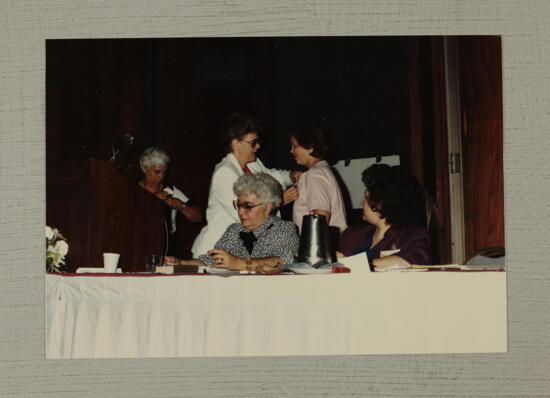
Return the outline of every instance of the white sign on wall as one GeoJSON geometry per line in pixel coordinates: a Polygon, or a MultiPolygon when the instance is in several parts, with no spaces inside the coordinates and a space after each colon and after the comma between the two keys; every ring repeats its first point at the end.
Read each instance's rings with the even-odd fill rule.
{"type": "MultiPolygon", "coordinates": [[[[376,158],[374,157],[369,158],[351,159],[347,166],[345,160],[341,160],[332,166],[336,169],[345,185],[350,195],[351,200],[351,204],[354,209],[361,208],[361,202],[364,196],[364,192],[365,188],[361,178],[362,172],[368,167],[376,163],[376,158]]],[[[395,166],[400,164],[400,160],[399,155],[391,155],[389,156],[382,157],[380,163],[388,164],[390,166],[395,166]]]]}

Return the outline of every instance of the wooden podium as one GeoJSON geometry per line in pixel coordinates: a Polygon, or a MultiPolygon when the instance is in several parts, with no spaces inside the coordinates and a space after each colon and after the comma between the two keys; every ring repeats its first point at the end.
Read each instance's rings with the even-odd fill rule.
{"type": "Polygon", "coordinates": [[[140,188],[137,183],[117,173],[112,162],[98,159],[89,159],[83,163],[59,166],[47,169],[46,184],[46,221],[49,226],[58,228],[67,239],[69,244],[69,252],[66,259],[68,272],[72,272],[79,267],[103,267],[103,252],[120,253],[119,267],[124,271],[143,271],[145,267],[145,256],[152,254],[164,254],[166,243],[165,204],[155,196],[140,188]]]}

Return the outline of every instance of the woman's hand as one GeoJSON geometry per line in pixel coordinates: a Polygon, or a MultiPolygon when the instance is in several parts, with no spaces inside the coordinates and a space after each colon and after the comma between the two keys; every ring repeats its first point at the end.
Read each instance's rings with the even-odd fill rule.
{"type": "Polygon", "coordinates": [[[330,221],[331,213],[328,211],[320,209],[315,209],[310,212],[312,214],[316,214],[323,215],[325,218],[327,225],[328,225],[330,221]]]}
{"type": "MultiPolygon", "coordinates": [[[[181,210],[183,208],[184,204],[182,200],[172,197],[168,197],[164,199],[164,201],[165,203],[172,208],[177,210],[181,210]]],[[[164,192],[165,194],[167,193],[165,192],[164,192]]]]}
{"type": "Polygon", "coordinates": [[[161,190],[154,193],[154,195],[158,197],[159,199],[164,200],[166,200],[171,197],[170,196],[166,191],[161,190]]]}
{"type": "Polygon", "coordinates": [[[170,196],[167,192],[161,189],[160,190],[161,186],[160,184],[155,185],[144,182],[146,181],[142,181],[138,184],[148,192],[158,197],[159,199],[164,200],[170,196]]]}
{"type": "Polygon", "coordinates": [[[299,197],[298,191],[296,186],[294,185],[285,190],[283,193],[283,205],[285,205],[294,201],[299,197]]]}
{"type": "Polygon", "coordinates": [[[292,170],[289,175],[291,180],[293,183],[297,183],[300,177],[303,173],[302,171],[294,170],[292,170]]]}
{"type": "Polygon", "coordinates": [[[197,223],[202,222],[203,218],[202,214],[199,208],[195,205],[189,204],[185,204],[182,200],[175,198],[171,197],[164,200],[165,203],[172,208],[182,212],[186,219],[192,222],[197,223]]]}
{"type": "Polygon", "coordinates": [[[165,256],[164,259],[163,265],[180,265],[180,260],[174,257],[170,256],[165,256]]]}
{"type": "Polygon", "coordinates": [[[213,260],[213,267],[218,268],[223,268],[231,270],[245,270],[245,265],[244,260],[231,254],[224,250],[220,249],[213,249],[207,252],[210,254],[213,260]]]}

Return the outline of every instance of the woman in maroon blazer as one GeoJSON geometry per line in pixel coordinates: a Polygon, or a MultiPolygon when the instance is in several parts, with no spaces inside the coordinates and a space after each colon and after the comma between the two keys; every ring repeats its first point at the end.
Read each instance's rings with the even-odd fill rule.
{"type": "Polygon", "coordinates": [[[390,167],[386,165],[377,164],[366,169],[363,173],[363,181],[366,187],[365,197],[361,203],[363,208],[363,218],[368,224],[348,227],[343,233],[340,239],[340,251],[346,256],[366,252],[370,264],[374,265],[375,269],[380,269],[397,264],[430,264],[430,240],[425,225],[424,193],[417,180],[414,176],[406,172],[399,166],[390,167]]]}

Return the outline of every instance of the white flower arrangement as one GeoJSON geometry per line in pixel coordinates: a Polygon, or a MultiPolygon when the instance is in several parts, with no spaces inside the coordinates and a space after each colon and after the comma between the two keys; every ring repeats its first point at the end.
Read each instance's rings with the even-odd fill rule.
{"type": "Polygon", "coordinates": [[[62,273],[61,266],[65,264],[65,257],[68,252],[69,246],[65,238],[57,229],[47,226],[45,227],[46,249],[46,268],[48,272],[53,272],[62,273]]]}
{"type": "Polygon", "coordinates": [[[168,197],[172,197],[173,195],[173,191],[170,187],[166,187],[162,190],[167,193],[168,197]]]}

